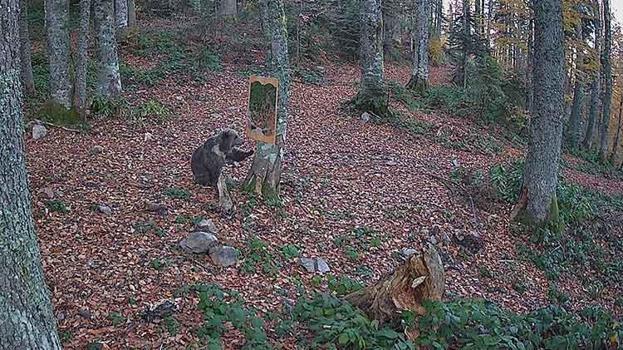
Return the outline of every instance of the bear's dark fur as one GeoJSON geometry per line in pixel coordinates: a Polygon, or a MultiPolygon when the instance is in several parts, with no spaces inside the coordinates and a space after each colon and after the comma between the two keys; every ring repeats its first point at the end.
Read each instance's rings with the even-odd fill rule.
{"type": "Polygon", "coordinates": [[[215,135],[211,136],[203,145],[199,147],[193,152],[191,160],[191,167],[194,177],[194,181],[199,184],[206,186],[207,185],[215,187],[222,170],[226,163],[242,161],[254,153],[252,150],[246,152],[239,149],[238,146],[242,145],[243,141],[235,130],[227,128],[222,130],[215,135]]]}

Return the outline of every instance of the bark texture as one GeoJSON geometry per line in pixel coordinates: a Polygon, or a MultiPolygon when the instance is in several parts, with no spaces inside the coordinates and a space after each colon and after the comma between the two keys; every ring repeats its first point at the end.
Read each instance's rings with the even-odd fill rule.
{"type": "Polygon", "coordinates": [[[410,80],[407,85],[408,88],[420,92],[427,90],[429,82],[428,52],[429,44],[429,24],[428,19],[431,14],[431,0],[417,0],[417,9],[416,11],[417,15],[415,27],[415,48],[412,57],[412,72],[410,80]]]}
{"type": "Polygon", "coordinates": [[[220,3],[219,9],[219,13],[221,17],[226,18],[236,17],[237,13],[237,1],[235,0],[221,0],[220,3]]]}
{"type": "Polygon", "coordinates": [[[279,80],[277,112],[276,144],[257,142],[253,163],[245,182],[246,187],[267,198],[279,196],[279,189],[282,167],[282,155],[286,137],[290,80],[290,66],[288,52],[288,43],[286,19],[282,0],[261,0],[262,19],[266,38],[272,43],[268,62],[273,75],[279,80]]]}
{"type": "Polygon", "coordinates": [[[30,38],[28,23],[28,4],[26,0],[21,0],[20,3],[19,29],[21,69],[21,80],[25,91],[30,95],[35,93],[34,77],[33,76],[31,56],[32,48],[30,38]]]}
{"type": "Polygon", "coordinates": [[[69,109],[71,106],[71,85],[69,75],[69,62],[70,56],[69,51],[70,47],[69,38],[69,0],[45,0],[45,15],[47,38],[47,50],[49,61],[49,65],[50,79],[49,83],[51,100],[69,109]]]}
{"type": "Polygon", "coordinates": [[[612,87],[613,83],[611,61],[612,36],[611,29],[611,14],[609,4],[609,0],[603,0],[604,12],[604,48],[602,54],[602,73],[605,86],[602,101],[602,110],[600,130],[600,146],[599,151],[600,157],[604,163],[607,159],[608,153],[608,145],[609,137],[608,133],[610,118],[610,112],[612,96],[612,87]]]}
{"type": "Polygon", "coordinates": [[[440,301],[443,295],[445,284],[443,265],[438,253],[432,245],[423,255],[415,255],[410,258],[390,275],[383,278],[376,284],[345,296],[346,300],[367,313],[371,318],[383,322],[393,322],[400,318],[400,312],[406,310],[412,311],[419,315],[425,314],[425,308],[421,305],[424,300],[440,301]]]}
{"type": "Polygon", "coordinates": [[[96,94],[101,97],[108,98],[113,98],[119,96],[121,92],[121,85],[115,33],[113,2],[109,0],[94,0],[93,10],[94,12],[94,23],[97,40],[97,62],[98,70],[97,74],[98,80],[96,88],[96,94]]]}
{"type": "Polygon", "coordinates": [[[21,108],[20,55],[18,24],[18,0],[1,0],[0,5],[0,112],[0,182],[0,349],[61,349],[49,295],[44,279],[31,210],[31,200],[28,188],[23,139],[23,124],[21,108]]]}
{"type": "Polygon", "coordinates": [[[124,28],[128,26],[128,0],[114,0],[114,8],[115,24],[117,28],[124,28]]]}
{"type": "Polygon", "coordinates": [[[79,114],[84,118],[86,113],[86,109],[87,91],[86,93],[87,82],[88,50],[90,13],[91,1],[89,0],[80,0],[80,25],[77,51],[75,84],[74,101],[74,105],[79,114]]]}
{"type": "Polygon", "coordinates": [[[384,53],[386,57],[390,58],[394,51],[395,46],[398,42],[400,37],[400,8],[399,10],[400,5],[397,0],[385,0],[382,5],[383,21],[384,25],[383,36],[383,43],[384,53]]]}
{"type": "Polygon", "coordinates": [[[385,89],[384,76],[383,33],[383,24],[381,6],[381,0],[362,0],[361,5],[360,59],[362,77],[359,92],[352,102],[355,109],[365,112],[370,112],[378,118],[382,118],[386,117],[390,114],[385,89]]]}
{"type": "Polygon", "coordinates": [[[613,144],[613,147],[612,152],[610,157],[610,161],[613,165],[614,164],[616,159],[617,153],[617,151],[619,147],[621,132],[623,127],[622,123],[623,109],[623,96],[621,96],[620,99],[619,104],[619,108],[617,122],[617,130],[613,144]]]}
{"type": "Polygon", "coordinates": [[[137,22],[136,15],[136,9],[135,0],[128,0],[128,26],[132,27],[136,25],[136,20],[137,22]]]}
{"type": "Polygon", "coordinates": [[[573,149],[577,148],[581,135],[581,113],[583,102],[584,91],[582,83],[579,79],[575,83],[573,100],[570,118],[569,119],[568,138],[569,144],[573,149]]]}
{"type": "Polygon", "coordinates": [[[522,193],[517,208],[524,209],[527,217],[530,221],[539,224],[549,220],[556,220],[557,208],[556,189],[557,185],[564,114],[563,90],[564,86],[564,64],[562,12],[562,3],[558,0],[534,0],[535,20],[535,42],[534,87],[534,115],[531,124],[531,138],[526,159],[522,193]]]}

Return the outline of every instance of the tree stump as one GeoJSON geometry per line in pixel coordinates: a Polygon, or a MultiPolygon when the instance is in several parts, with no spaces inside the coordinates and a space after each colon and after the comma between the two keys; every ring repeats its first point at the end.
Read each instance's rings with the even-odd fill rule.
{"type": "Polygon", "coordinates": [[[401,311],[409,310],[418,315],[424,315],[426,311],[422,304],[424,300],[440,301],[442,297],[445,283],[443,265],[437,250],[431,245],[423,255],[413,255],[392,273],[373,285],[345,296],[345,300],[358,307],[372,318],[382,323],[397,321],[400,317],[401,311]]]}
{"type": "Polygon", "coordinates": [[[226,177],[222,172],[219,176],[217,184],[218,196],[218,206],[222,213],[227,214],[231,213],[234,209],[234,205],[228,190],[226,182],[226,177]]]}

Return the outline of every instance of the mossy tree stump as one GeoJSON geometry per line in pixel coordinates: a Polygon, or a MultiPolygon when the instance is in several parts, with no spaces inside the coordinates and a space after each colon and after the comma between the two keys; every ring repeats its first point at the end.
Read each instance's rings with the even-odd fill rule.
{"type": "Polygon", "coordinates": [[[412,256],[407,260],[392,273],[373,285],[345,296],[345,300],[363,310],[371,318],[383,323],[393,323],[399,321],[401,312],[408,310],[418,315],[424,315],[426,311],[422,304],[424,300],[440,301],[444,292],[445,280],[443,266],[440,256],[436,249],[432,246],[424,254],[412,256]]]}

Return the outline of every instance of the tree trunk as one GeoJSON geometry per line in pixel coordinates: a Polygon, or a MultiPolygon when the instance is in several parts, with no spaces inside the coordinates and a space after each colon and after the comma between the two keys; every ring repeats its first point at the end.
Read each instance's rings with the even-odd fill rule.
{"type": "Polygon", "coordinates": [[[77,51],[75,84],[74,99],[74,105],[82,118],[85,118],[86,112],[87,90],[86,92],[87,82],[88,50],[90,13],[91,1],[89,0],[80,0],[80,25],[77,51]]]}
{"type": "Polygon", "coordinates": [[[514,217],[521,211],[525,211],[526,218],[532,222],[538,224],[551,220],[557,222],[558,216],[556,192],[561,146],[564,106],[563,90],[564,86],[564,61],[562,13],[562,3],[558,0],[534,0],[535,20],[535,42],[534,87],[534,108],[535,112],[531,124],[531,138],[526,159],[522,189],[520,199],[513,212],[514,217]]]}
{"type": "Polygon", "coordinates": [[[136,21],[137,21],[136,17],[136,13],[135,0],[128,0],[128,27],[132,27],[136,26],[136,21]]]}
{"type": "Polygon", "coordinates": [[[526,71],[527,79],[527,84],[526,109],[531,116],[533,113],[534,91],[533,85],[534,77],[533,66],[534,68],[534,20],[530,19],[529,23],[528,38],[528,55],[527,59],[528,63],[528,67],[526,71]]]}
{"type": "Polygon", "coordinates": [[[610,55],[612,44],[611,21],[611,14],[609,4],[609,0],[603,0],[604,12],[604,49],[602,55],[602,69],[605,87],[604,88],[604,94],[602,100],[602,109],[600,133],[600,147],[599,149],[600,157],[603,162],[607,161],[608,151],[608,144],[609,138],[608,131],[610,119],[610,111],[612,95],[612,73],[610,55]]]}
{"type": "Polygon", "coordinates": [[[48,0],[43,3],[45,3],[45,17],[47,37],[47,50],[49,61],[50,80],[49,80],[51,100],[69,109],[71,106],[71,85],[69,75],[69,61],[70,57],[69,52],[70,47],[69,38],[69,0],[48,0]]]}
{"type": "Polygon", "coordinates": [[[222,18],[229,18],[236,17],[237,15],[237,0],[220,0],[220,2],[219,13],[222,18]]]}
{"type": "Polygon", "coordinates": [[[393,55],[395,46],[395,37],[397,32],[400,25],[399,13],[398,8],[399,4],[396,3],[396,0],[386,0],[383,4],[382,10],[383,14],[383,21],[384,25],[383,36],[383,42],[384,56],[389,57],[393,55]]]}
{"type": "Polygon", "coordinates": [[[407,85],[408,88],[421,93],[428,89],[429,79],[428,54],[429,40],[429,24],[427,19],[429,18],[431,10],[431,0],[417,0],[417,15],[415,32],[415,50],[413,51],[412,64],[413,64],[411,78],[407,85]]]}
{"type": "MultiPolygon", "coordinates": [[[[596,132],[595,127],[597,122],[600,118],[600,93],[601,85],[600,87],[601,75],[599,71],[598,71],[591,84],[591,90],[589,111],[587,119],[587,127],[583,142],[582,141],[583,148],[590,150],[593,146],[595,139],[596,132]]],[[[597,55],[600,55],[601,47],[601,10],[598,2],[596,2],[593,8],[595,15],[595,51],[597,55]]]]}
{"type": "Polygon", "coordinates": [[[128,27],[128,4],[127,0],[114,0],[114,10],[115,22],[116,28],[121,29],[128,27]]]}
{"type": "Polygon", "coordinates": [[[571,148],[576,149],[578,145],[580,136],[581,112],[583,103],[583,99],[584,93],[582,83],[579,78],[576,78],[571,113],[569,120],[568,135],[568,141],[571,148]]]}
{"type": "Polygon", "coordinates": [[[18,16],[19,12],[19,0],[4,0],[0,6],[0,111],[0,190],[0,348],[5,349],[61,349],[52,307],[44,278],[31,209],[31,204],[24,153],[21,86],[20,79],[20,42],[18,16]]]}
{"type": "Polygon", "coordinates": [[[288,52],[287,24],[282,0],[262,0],[261,5],[263,25],[266,38],[271,41],[271,45],[269,65],[273,75],[279,80],[278,94],[276,144],[269,144],[258,141],[251,169],[245,181],[246,187],[251,189],[256,193],[264,196],[264,198],[278,197],[280,180],[282,168],[282,153],[286,138],[290,79],[290,72],[288,52]]]}
{"type": "Polygon", "coordinates": [[[618,148],[619,148],[620,136],[622,127],[623,127],[622,123],[623,105],[623,96],[620,96],[619,106],[619,110],[617,124],[617,130],[614,141],[613,145],[613,149],[611,154],[610,161],[613,165],[614,164],[618,148]]]}
{"type": "MultiPolygon", "coordinates": [[[[567,139],[570,147],[575,150],[578,146],[580,136],[581,122],[581,112],[583,104],[583,98],[584,94],[583,83],[581,77],[581,71],[583,67],[583,62],[584,58],[581,47],[576,49],[575,70],[575,84],[573,94],[573,98],[567,132],[567,139]]],[[[580,42],[584,41],[582,29],[581,25],[577,25],[576,30],[576,34],[577,38],[580,42]]]]}
{"type": "Polygon", "coordinates": [[[94,14],[94,23],[97,40],[97,46],[98,80],[96,90],[96,95],[108,99],[118,97],[121,92],[121,85],[115,35],[114,12],[112,1],[102,0],[94,0],[94,4],[93,8],[94,14]]]}
{"type": "Polygon", "coordinates": [[[408,310],[420,315],[424,315],[426,311],[422,304],[425,300],[440,301],[443,295],[445,284],[443,265],[438,253],[432,245],[423,255],[412,256],[392,273],[373,285],[345,296],[345,300],[356,306],[368,314],[371,319],[377,320],[382,323],[392,323],[401,318],[401,311],[408,310]]]}
{"type": "Polygon", "coordinates": [[[390,116],[385,88],[384,77],[383,32],[383,24],[381,6],[381,0],[362,0],[361,5],[360,59],[362,74],[359,92],[352,102],[355,109],[364,112],[369,112],[379,118],[384,118],[390,116]]]}
{"type": "Polygon", "coordinates": [[[20,36],[20,48],[21,70],[21,81],[25,90],[28,95],[33,95],[35,92],[34,78],[33,76],[31,56],[32,48],[29,34],[28,19],[28,3],[24,0],[20,0],[19,32],[20,36]]]}

